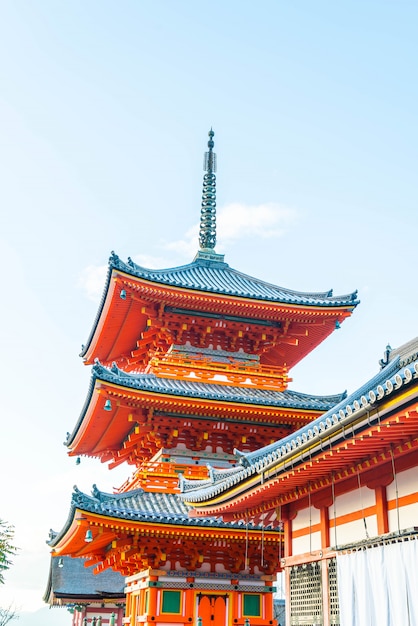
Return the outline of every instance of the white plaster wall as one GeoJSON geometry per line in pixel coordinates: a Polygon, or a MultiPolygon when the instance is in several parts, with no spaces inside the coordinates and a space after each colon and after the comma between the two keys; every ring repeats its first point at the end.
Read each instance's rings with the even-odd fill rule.
{"type": "Polygon", "coordinates": [[[292,531],[304,531],[304,536],[293,538],[292,545],[293,554],[295,555],[321,549],[321,537],[320,532],[309,532],[310,528],[320,523],[320,511],[312,506],[309,508],[298,511],[296,518],[292,522],[292,531]]]}
{"type": "MultiPolygon", "coordinates": [[[[391,506],[396,505],[397,495],[399,500],[406,496],[417,493],[418,489],[418,468],[412,468],[396,474],[396,479],[387,488],[387,498],[391,506]]],[[[399,512],[399,522],[398,519],[398,510],[391,508],[388,513],[389,527],[389,531],[392,532],[418,526],[418,503],[414,503],[402,506],[400,501],[399,512]]],[[[396,469],[396,461],[395,463],[395,471],[396,469]]]]}
{"type": "MultiPolygon", "coordinates": [[[[361,487],[360,489],[356,489],[350,492],[337,497],[335,503],[335,510],[337,518],[357,510],[365,509],[370,506],[375,506],[375,491],[365,487],[361,487]]],[[[331,520],[334,516],[334,504],[329,509],[329,514],[331,520]]]]}
{"type": "Polygon", "coordinates": [[[320,523],[320,511],[311,505],[310,510],[309,508],[298,511],[296,518],[292,522],[292,527],[293,531],[304,529],[309,529],[310,525],[312,526],[320,523]],[[309,521],[311,517],[311,522],[309,521]]]}
{"type": "MultiPolygon", "coordinates": [[[[387,496],[388,500],[395,500],[396,496],[396,483],[398,490],[398,497],[401,498],[402,496],[409,495],[418,491],[418,468],[412,468],[396,475],[396,481],[392,481],[392,482],[387,488],[387,496]]],[[[396,461],[395,463],[395,471],[396,469],[396,461]]]]}
{"type": "Polygon", "coordinates": [[[308,534],[301,537],[294,538],[292,542],[292,547],[293,555],[307,553],[321,549],[321,537],[320,532],[316,532],[309,535],[309,527],[307,530],[308,534]]]}
{"type": "Polygon", "coordinates": [[[348,543],[352,543],[366,539],[368,534],[369,538],[377,536],[377,521],[374,515],[366,517],[367,533],[364,524],[363,519],[356,520],[343,524],[337,524],[336,537],[336,542],[335,537],[334,528],[331,528],[330,534],[331,536],[331,547],[336,545],[340,546],[348,543]]]}
{"type": "Polygon", "coordinates": [[[394,532],[400,530],[404,530],[409,528],[418,526],[418,503],[414,503],[400,508],[399,511],[399,525],[398,522],[398,514],[396,509],[390,510],[388,514],[389,528],[389,532],[394,532]]]}

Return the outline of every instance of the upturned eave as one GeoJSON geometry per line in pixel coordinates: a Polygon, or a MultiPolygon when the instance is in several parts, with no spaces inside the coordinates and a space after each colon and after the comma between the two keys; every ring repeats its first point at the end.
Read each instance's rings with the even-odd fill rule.
{"type": "Polygon", "coordinates": [[[317,294],[301,293],[272,286],[229,269],[227,264],[213,264],[223,266],[219,271],[225,272],[224,265],[234,278],[239,277],[245,285],[253,279],[260,293],[266,292],[268,297],[257,297],[257,290],[244,294],[223,292],[222,282],[211,278],[210,289],[201,284],[197,289],[192,281],[183,287],[179,278],[170,283],[170,278],[175,271],[179,276],[192,274],[194,264],[169,270],[146,270],[134,264],[125,264],[115,256],[111,257],[104,292],[94,324],[88,340],[81,353],[86,364],[92,364],[96,358],[105,364],[127,360],[136,348],[142,332],[154,323],[156,315],[163,321],[165,307],[171,307],[184,311],[178,316],[204,312],[216,315],[232,315],[244,320],[250,318],[254,320],[286,324],[290,318],[292,323],[279,349],[266,356],[266,362],[271,363],[282,360],[290,369],[323,341],[349,316],[357,305],[356,293],[337,297],[328,292],[317,294]]]}
{"type": "Polygon", "coordinates": [[[246,466],[232,477],[211,485],[209,480],[199,486],[198,490],[183,488],[182,499],[190,506],[194,507],[193,515],[198,517],[208,515],[225,515],[227,519],[236,519],[251,513],[256,516],[258,512],[302,500],[309,493],[312,497],[325,489],[339,489],[342,484],[352,479],[354,489],[360,476],[362,481],[371,481],[375,474],[382,476],[385,471],[392,477],[394,461],[398,468],[412,466],[418,462],[418,362],[412,362],[400,367],[399,360],[379,373],[367,390],[363,387],[357,395],[353,394],[341,405],[283,440],[242,458],[246,466]]]}

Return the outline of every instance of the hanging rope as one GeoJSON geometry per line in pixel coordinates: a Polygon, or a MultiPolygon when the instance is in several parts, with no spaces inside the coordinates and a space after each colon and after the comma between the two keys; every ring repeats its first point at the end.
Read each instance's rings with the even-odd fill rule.
{"type": "Polygon", "coordinates": [[[399,502],[398,485],[397,481],[397,477],[395,468],[395,464],[393,450],[391,444],[390,449],[391,454],[392,470],[395,487],[396,508],[397,514],[397,520],[398,532],[400,532],[400,521],[399,502]]]}
{"type": "Polygon", "coordinates": [[[311,555],[312,553],[312,522],[311,501],[311,484],[309,481],[308,486],[308,496],[309,516],[309,549],[311,555]]]}
{"type": "Polygon", "coordinates": [[[333,509],[334,529],[334,543],[336,547],[337,545],[337,532],[336,513],[336,509],[335,488],[335,477],[333,473],[332,476],[332,491],[333,509]]]}
{"type": "MultiPolygon", "coordinates": [[[[283,525],[281,511],[282,507],[280,504],[279,509],[279,525],[278,525],[280,530],[283,530],[283,525]]],[[[279,564],[281,564],[282,558],[282,537],[280,537],[279,546],[279,564]]]]}
{"type": "MultiPolygon", "coordinates": [[[[265,566],[264,559],[264,523],[266,512],[265,514],[264,507],[264,491],[262,491],[263,496],[262,494],[261,510],[262,512],[260,516],[261,524],[262,528],[261,541],[261,567],[263,570],[265,566]]],[[[261,479],[261,484],[265,483],[264,482],[264,472],[262,472],[261,479]]]]}
{"type": "Polygon", "coordinates": [[[249,541],[248,532],[248,511],[246,511],[246,536],[245,555],[245,567],[246,571],[248,567],[249,570],[248,555],[248,545],[249,541]]]}
{"type": "Polygon", "coordinates": [[[369,536],[367,528],[367,524],[364,512],[363,501],[361,485],[359,469],[359,465],[357,465],[358,489],[359,488],[361,506],[363,522],[365,530],[365,535],[368,540],[369,536]]]}

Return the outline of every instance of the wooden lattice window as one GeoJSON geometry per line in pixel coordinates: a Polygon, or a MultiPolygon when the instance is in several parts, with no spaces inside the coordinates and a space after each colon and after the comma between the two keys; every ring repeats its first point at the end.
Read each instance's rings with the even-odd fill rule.
{"type": "Polygon", "coordinates": [[[328,561],[328,575],[329,595],[330,617],[330,625],[335,626],[340,626],[339,600],[338,596],[337,573],[336,558],[333,558],[328,561]]]}
{"type": "Polygon", "coordinates": [[[310,625],[314,624],[320,626],[322,626],[323,622],[322,588],[321,571],[321,562],[314,562],[291,567],[290,573],[290,614],[291,612],[290,626],[310,625]]]}

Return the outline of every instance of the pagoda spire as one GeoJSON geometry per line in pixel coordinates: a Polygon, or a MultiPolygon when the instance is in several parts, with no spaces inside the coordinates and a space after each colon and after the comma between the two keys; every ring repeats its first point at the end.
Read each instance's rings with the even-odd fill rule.
{"type": "Polygon", "coordinates": [[[214,132],[211,128],[208,134],[209,138],[208,145],[209,151],[204,154],[204,167],[205,173],[203,181],[203,187],[201,207],[201,212],[199,236],[199,241],[200,249],[207,251],[214,251],[216,243],[216,178],[215,174],[216,170],[216,153],[213,152],[214,142],[213,140],[214,132]]]}

